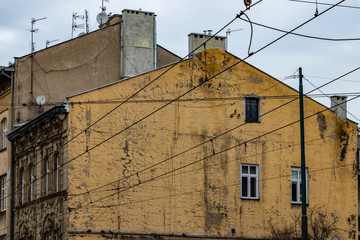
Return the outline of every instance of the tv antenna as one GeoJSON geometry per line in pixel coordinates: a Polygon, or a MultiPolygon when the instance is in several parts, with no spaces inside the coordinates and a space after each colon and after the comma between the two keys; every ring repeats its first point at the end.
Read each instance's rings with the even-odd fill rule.
{"type": "Polygon", "coordinates": [[[106,11],[106,7],[104,5],[104,1],[108,2],[109,4],[110,0],[102,0],[102,6],[100,7],[102,11],[98,14],[96,20],[97,18],[97,22],[101,25],[107,22],[109,18],[107,13],[104,11],[106,11]]]}
{"type": "Polygon", "coordinates": [[[228,41],[229,41],[228,37],[230,36],[230,33],[240,31],[244,29],[242,28],[231,30],[229,27],[228,30],[226,32],[225,50],[227,50],[228,46],[228,41]]]}
{"type": "Polygon", "coordinates": [[[42,20],[47,19],[47,17],[44,17],[39,19],[31,18],[31,31],[30,29],[31,35],[31,55],[35,50],[34,38],[33,36],[34,32],[38,32],[39,30],[40,29],[35,29],[34,26],[36,22],[42,20]]]}
{"type": "Polygon", "coordinates": [[[46,48],[48,48],[49,44],[53,42],[59,41],[59,39],[55,39],[57,40],[50,40],[52,41],[48,40],[46,42],[46,48]]]}
{"type": "Polygon", "coordinates": [[[84,24],[77,24],[76,25],[75,20],[78,18],[83,20],[84,19],[84,15],[78,15],[76,11],[76,13],[73,12],[72,17],[72,33],[71,38],[73,38],[73,32],[76,31],[76,28],[82,29],[84,28],[84,24]]]}

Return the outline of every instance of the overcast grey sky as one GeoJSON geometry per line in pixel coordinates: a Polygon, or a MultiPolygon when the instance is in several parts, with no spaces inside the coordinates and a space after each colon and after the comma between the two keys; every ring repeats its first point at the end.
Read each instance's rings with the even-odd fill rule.
{"type": "MultiPolygon", "coordinates": [[[[31,17],[36,19],[47,17],[46,20],[38,21],[35,26],[39,31],[33,35],[36,43],[35,50],[45,49],[46,40],[60,40],[51,44],[58,44],[71,38],[72,12],[83,14],[85,9],[89,10],[91,32],[99,28],[95,16],[100,12],[101,0],[67,0],[57,1],[34,0],[30,1],[18,0],[0,0],[0,65],[7,65],[9,61],[13,61],[13,57],[19,57],[30,53],[30,39],[31,17]]],[[[303,67],[303,74],[312,84],[319,86],[355,68],[360,66],[360,41],[328,41],[311,39],[295,36],[287,36],[271,46],[251,57],[247,61],[256,67],[281,80],[295,72],[299,67],[303,67]]],[[[107,13],[120,13],[124,9],[138,9],[155,12],[157,16],[157,31],[159,44],[182,57],[187,54],[187,34],[191,32],[201,32],[210,28],[215,32],[234,18],[244,7],[242,0],[226,0],[222,1],[208,0],[183,0],[179,1],[157,0],[112,0],[104,3],[107,8],[107,13]]],[[[342,4],[350,7],[336,7],[323,15],[318,17],[295,32],[302,34],[326,38],[360,38],[360,0],[346,0],[342,4]]],[[[286,30],[290,30],[314,16],[316,5],[285,0],[264,0],[246,12],[251,21],[286,30]]],[[[229,46],[228,51],[237,56],[244,59],[247,55],[250,35],[250,24],[238,19],[228,27],[232,30],[243,29],[231,33],[228,40],[229,46]]],[[[355,93],[360,92],[360,70],[322,89],[325,94],[355,93]]],[[[254,32],[251,51],[256,51],[283,34],[278,32],[254,25],[254,32]]],[[[360,119],[360,98],[348,103],[349,111],[360,119]]],[[[297,89],[298,79],[286,79],[285,83],[297,89]]],[[[314,99],[329,107],[331,101],[324,97],[314,99]]],[[[303,87],[306,93],[314,88],[306,80],[303,87]]],[[[330,6],[318,4],[318,11],[322,12],[330,6]]],[[[337,3],[337,0],[319,0],[318,3],[337,3]]],[[[75,37],[83,30],[79,29],[74,33],[75,37]]],[[[349,119],[360,121],[348,114],[349,119]]],[[[220,34],[224,36],[228,28],[220,34]]],[[[76,23],[84,23],[81,19],[76,23]]]]}

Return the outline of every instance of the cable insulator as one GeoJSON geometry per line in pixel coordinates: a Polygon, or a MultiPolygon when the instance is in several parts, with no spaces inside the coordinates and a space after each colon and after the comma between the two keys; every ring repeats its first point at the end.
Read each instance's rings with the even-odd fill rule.
{"type": "Polygon", "coordinates": [[[250,6],[252,2],[252,0],[244,0],[244,4],[246,7],[250,7],[250,6]]]}

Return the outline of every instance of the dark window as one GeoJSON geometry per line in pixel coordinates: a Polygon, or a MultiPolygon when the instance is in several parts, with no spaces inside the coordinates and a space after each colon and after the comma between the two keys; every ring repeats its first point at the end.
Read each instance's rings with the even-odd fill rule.
{"type": "Polygon", "coordinates": [[[248,122],[259,122],[259,98],[249,97],[245,99],[245,121],[248,122]]]}

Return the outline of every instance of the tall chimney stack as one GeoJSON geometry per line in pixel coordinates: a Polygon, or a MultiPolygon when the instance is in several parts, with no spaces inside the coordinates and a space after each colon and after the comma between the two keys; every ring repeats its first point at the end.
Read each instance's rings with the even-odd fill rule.
{"type": "Polygon", "coordinates": [[[201,46],[206,40],[207,40],[212,37],[211,32],[212,34],[212,30],[208,30],[204,31],[204,34],[198,33],[190,33],[188,36],[188,43],[189,49],[188,47],[189,53],[198,48],[193,54],[190,55],[192,55],[202,51],[206,49],[211,49],[216,48],[220,49],[225,50],[226,37],[222,36],[216,36],[206,43],[206,47],[201,46]],[[199,48],[198,49],[199,45],[202,47],[199,48]]]}
{"type": "Polygon", "coordinates": [[[336,116],[344,120],[348,119],[347,118],[347,97],[345,96],[332,96],[331,99],[331,110],[333,110],[334,111],[336,116]]]}

